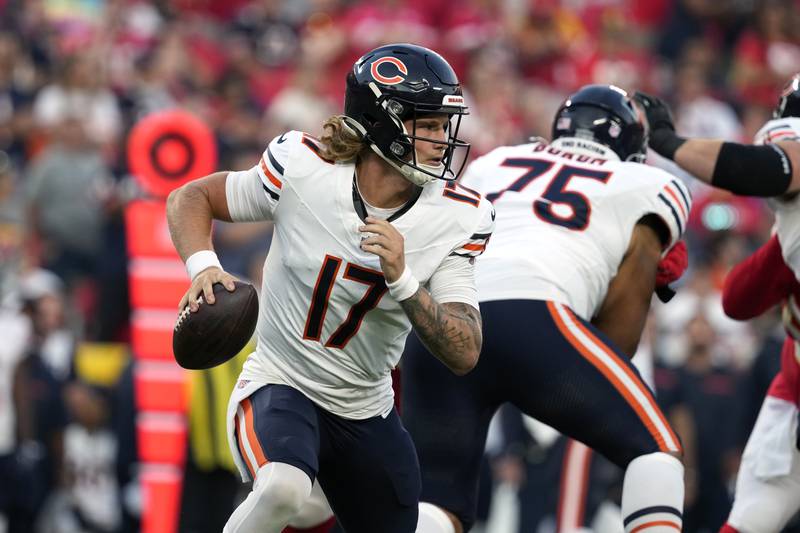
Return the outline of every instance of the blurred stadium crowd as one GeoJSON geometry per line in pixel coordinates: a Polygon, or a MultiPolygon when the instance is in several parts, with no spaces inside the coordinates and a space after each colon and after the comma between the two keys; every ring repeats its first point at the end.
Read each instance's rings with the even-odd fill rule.
{"type": "MultiPolygon", "coordinates": [[[[122,214],[126,203],[142,194],[129,174],[125,142],[133,123],[153,111],[177,107],[191,111],[214,128],[222,169],[249,169],[272,137],[292,128],[318,134],[323,120],[341,109],[345,73],[361,52],[387,42],[413,42],[434,48],[452,63],[464,83],[471,112],[462,130],[473,146],[472,156],[534,136],[548,137],[552,114],[567,93],[586,83],[610,83],[663,95],[674,106],[679,134],[748,141],[770,116],[781,84],[800,68],[800,2],[791,0],[175,0],[0,0],[0,517],[0,531],[134,531],[138,512],[129,378],[125,365],[129,328],[125,235],[122,214]],[[121,352],[115,372],[98,374],[78,361],[99,349],[121,352]]],[[[772,218],[763,202],[715,192],[684,176],[697,197],[688,235],[691,265],[673,302],[655,307],[640,354],[664,407],[686,443],[688,471],[686,531],[717,531],[727,515],[739,456],[772,375],[777,371],[782,334],[776,312],[752,323],[738,323],[724,317],[718,293],[726,272],[769,236],[772,218]]],[[[502,487],[516,504],[515,525],[494,525],[487,531],[553,531],[563,443],[512,412],[504,412],[487,459],[487,486],[502,487]]],[[[214,236],[225,269],[258,281],[270,238],[268,225],[219,225],[214,236]]],[[[588,492],[589,512],[602,500],[614,500],[618,479],[600,472],[599,487],[588,492]]],[[[222,460],[202,467],[224,477],[232,495],[239,485],[222,460]]],[[[182,531],[203,530],[186,524],[182,531]]]]}

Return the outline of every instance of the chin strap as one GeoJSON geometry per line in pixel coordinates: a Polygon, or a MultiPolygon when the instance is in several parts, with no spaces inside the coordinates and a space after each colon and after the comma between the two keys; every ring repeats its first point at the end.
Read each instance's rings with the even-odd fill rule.
{"type": "MultiPolygon", "coordinates": [[[[414,184],[419,186],[423,186],[436,178],[405,164],[401,165],[400,163],[385,155],[375,143],[370,140],[366,130],[359,122],[345,115],[339,115],[343,125],[349,132],[368,143],[373,152],[399,172],[408,180],[414,184]]],[[[436,167],[420,164],[420,166],[432,172],[442,169],[442,164],[436,167]]],[[[404,126],[402,131],[406,132],[404,126]]]]}

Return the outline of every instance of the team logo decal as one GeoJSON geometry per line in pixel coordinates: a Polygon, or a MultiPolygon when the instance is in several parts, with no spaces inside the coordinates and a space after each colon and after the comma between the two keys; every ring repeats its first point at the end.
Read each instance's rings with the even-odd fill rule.
{"type": "MultiPolygon", "coordinates": [[[[380,83],[387,85],[392,85],[400,83],[405,80],[405,76],[408,72],[406,65],[401,61],[395,57],[387,56],[388,57],[383,57],[375,61],[371,64],[370,71],[373,78],[380,83]],[[388,63],[393,64],[399,73],[399,74],[389,77],[380,74],[379,67],[388,63]]],[[[384,73],[391,72],[391,67],[383,67],[384,73]]]]}

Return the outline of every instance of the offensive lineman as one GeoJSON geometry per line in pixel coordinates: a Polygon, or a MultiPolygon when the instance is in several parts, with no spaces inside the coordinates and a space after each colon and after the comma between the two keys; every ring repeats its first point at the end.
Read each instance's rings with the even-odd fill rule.
{"type": "Polygon", "coordinates": [[[464,186],[481,191],[495,206],[498,224],[488,251],[477,261],[477,280],[485,333],[482,356],[472,374],[453,379],[412,336],[403,359],[403,418],[416,444],[423,476],[419,533],[467,532],[474,521],[479,466],[491,417],[501,404],[510,401],[530,416],[595,449],[626,470],[622,504],[625,532],[670,533],[681,530],[684,485],[681,445],[630,359],[636,349],[656,285],[657,270],[666,250],[685,255],[683,244],[676,247],[685,227],[692,200],[685,186],[666,172],[634,162],[643,158],[646,142],[645,128],[627,93],[613,86],[592,85],[581,89],[563,103],[553,122],[553,141],[498,148],[471,164],[463,179],[464,186]]]}
{"type": "Polygon", "coordinates": [[[415,449],[394,408],[390,372],[399,360],[406,337],[412,327],[434,353],[454,374],[465,374],[475,365],[482,345],[481,324],[473,271],[473,258],[481,254],[492,231],[494,214],[490,202],[455,185],[454,149],[469,146],[456,138],[460,121],[467,111],[455,73],[443,58],[429,49],[407,44],[381,46],[360,58],[346,78],[345,115],[327,120],[322,141],[293,130],[272,140],[258,165],[244,172],[220,172],[188,184],[169,196],[168,216],[172,238],[194,281],[179,305],[196,311],[200,294],[213,305],[212,283],[221,282],[231,291],[233,278],[223,271],[211,248],[211,218],[233,221],[274,220],[276,230],[264,271],[256,351],[248,358],[230,402],[228,431],[232,453],[244,479],[254,479],[253,490],[231,516],[224,530],[231,533],[277,533],[297,518],[317,479],[341,525],[349,532],[413,532],[417,522],[420,475],[415,449]]]}
{"type": "MultiPolygon", "coordinates": [[[[800,252],[800,196],[796,192],[772,198],[768,203],[775,213],[775,235],[750,257],[735,267],[724,281],[723,304],[727,315],[740,320],[754,318],[776,304],[783,304],[783,318],[787,336],[782,349],[780,370],[772,382],[744,451],[737,478],[734,502],[727,522],[719,533],[778,533],[800,508],[800,429],[798,425],[798,406],[800,402],[800,252]]],[[[754,145],[742,148],[738,145],[720,152],[711,184],[738,193],[761,196],[775,194],[777,183],[790,183],[788,190],[800,190],[800,74],[796,74],[788,83],[779,98],[773,117],[756,134],[754,145]],[[784,157],[789,171],[777,162],[747,176],[732,171],[735,161],[724,161],[734,150],[761,150],[759,157],[784,157]],[[738,185],[738,179],[747,180],[747,185],[738,185]]],[[[668,108],[660,100],[644,95],[638,95],[648,106],[648,116],[664,130],[662,137],[669,140],[674,134],[668,108]]],[[[682,166],[691,161],[682,158],[700,156],[692,153],[716,141],[687,140],[674,159],[682,166]]],[[[686,168],[705,181],[708,175],[690,164],[686,168]]]]}

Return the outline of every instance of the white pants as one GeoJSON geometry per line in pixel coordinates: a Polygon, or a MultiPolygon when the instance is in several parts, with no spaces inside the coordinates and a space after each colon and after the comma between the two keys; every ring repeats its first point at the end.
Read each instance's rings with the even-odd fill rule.
{"type": "Polygon", "coordinates": [[[800,508],[800,453],[796,447],[796,437],[798,410],[795,404],[768,395],[763,404],[754,428],[748,440],[737,477],[735,500],[727,523],[742,533],[778,533],[800,508]]]}

